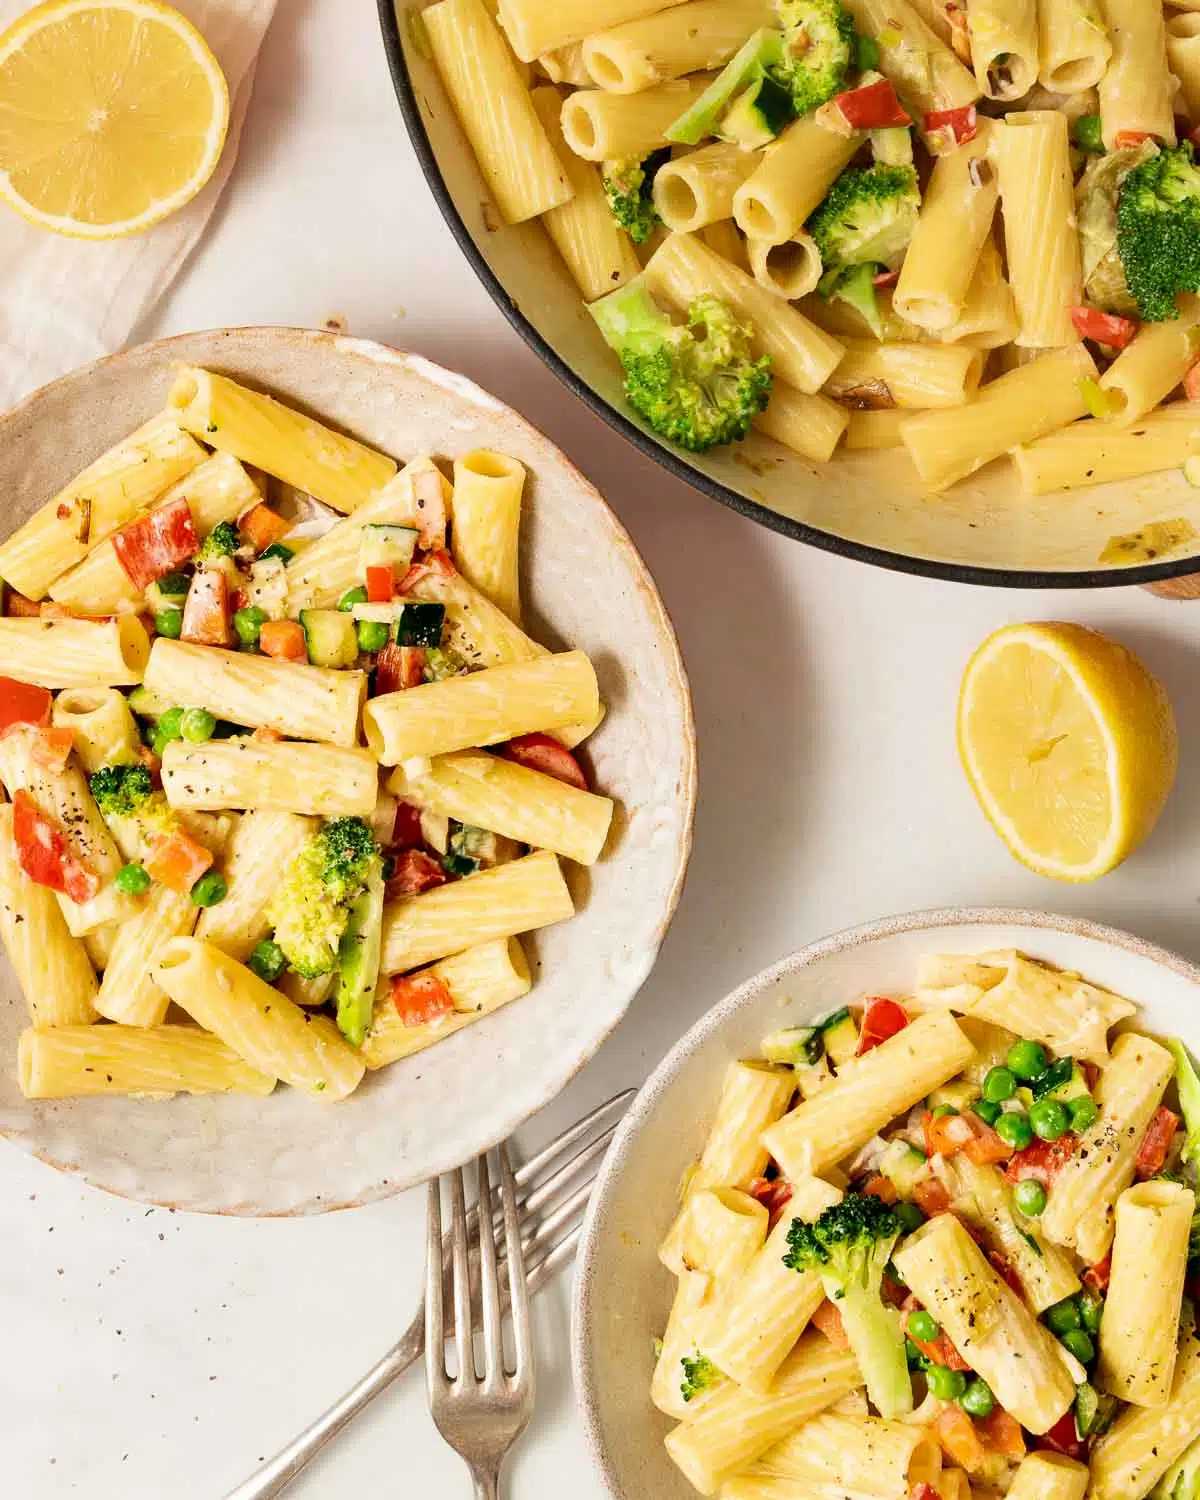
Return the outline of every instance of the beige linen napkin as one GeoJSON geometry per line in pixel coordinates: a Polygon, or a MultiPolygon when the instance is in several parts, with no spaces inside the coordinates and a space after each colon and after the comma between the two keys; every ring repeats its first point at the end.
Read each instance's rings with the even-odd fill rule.
{"type": "MultiPolygon", "coordinates": [[[[225,73],[231,95],[231,118],[223,155],[209,183],[188,206],[144,234],[122,240],[93,242],[73,240],[29,226],[12,210],[0,203],[0,409],[5,409],[27,393],[71,369],[122,347],[137,322],[167,290],[209,219],[236,160],[240,132],[252,90],[256,58],[277,0],[172,0],[205,37],[225,73]]],[[[30,7],[29,0],[0,0],[0,26],[5,26],[30,7]]]]}

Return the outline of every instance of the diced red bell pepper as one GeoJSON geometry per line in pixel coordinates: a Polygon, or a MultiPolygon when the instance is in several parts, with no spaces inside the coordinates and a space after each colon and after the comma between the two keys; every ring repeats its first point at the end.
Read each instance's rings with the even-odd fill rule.
{"type": "Polygon", "coordinates": [[[1054,1142],[1036,1140],[1029,1146],[1013,1154],[1005,1171],[1006,1178],[1012,1183],[1035,1178],[1045,1186],[1051,1186],[1064,1165],[1074,1156],[1079,1144],[1079,1136],[1069,1131],[1054,1142]]]}
{"type": "Polygon", "coordinates": [[[833,102],[850,126],[856,129],[876,129],[911,125],[912,119],[899,102],[893,84],[885,78],[836,95],[833,102]]]}
{"type": "Polygon", "coordinates": [[[1018,1460],[1026,1454],[1026,1444],[1020,1424],[1007,1410],[997,1404],[987,1417],[976,1419],[975,1424],[976,1432],[989,1452],[998,1453],[1010,1459],[1018,1460]]]}
{"type": "Polygon", "coordinates": [[[580,790],[588,790],[587,779],[577,759],[565,746],[548,734],[536,732],[517,737],[498,748],[499,754],[515,763],[551,776],[580,790]]]}
{"type": "Polygon", "coordinates": [[[50,721],[53,700],[52,693],[46,688],[24,683],[8,677],[0,677],[0,733],[17,724],[47,725],[50,721]]]}
{"type": "Polygon", "coordinates": [[[912,1313],[920,1309],[920,1305],[916,1298],[910,1296],[906,1299],[902,1316],[902,1324],[906,1335],[927,1359],[953,1370],[965,1371],[970,1368],[944,1332],[940,1331],[934,1340],[919,1340],[914,1337],[909,1324],[912,1313]]]}
{"type": "Polygon", "coordinates": [[[886,1177],[881,1174],[876,1174],[868,1180],[862,1189],[863,1195],[876,1197],[885,1204],[893,1204],[897,1202],[899,1196],[893,1183],[886,1177]]]}
{"type": "Polygon", "coordinates": [[[243,539],[256,553],[260,553],[274,543],[282,539],[292,528],[293,523],[287,520],[263,502],[254,506],[238,520],[238,529],[243,539]]]}
{"type": "Polygon", "coordinates": [[[278,660],[301,662],[307,662],[307,645],[303,629],[295,620],[265,621],[260,630],[260,650],[266,655],[278,660]]]}
{"type": "MultiPolygon", "coordinates": [[[[217,646],[230,646],[233,640],[227,576],[222,568],[199,569],[192,579],[184,605],[181,633],[181,639],[186,642],[217,646]]],[[[267,626],[273,621],[263,625],[262,635],[266,636],[267,626]]]]}
{"type": "Polygon", "coordinates": [[[392,875],[388,878],[386,890],[389,899],[416,894],[446,883],[449,877],[441,864],[429,854],[420,849],[410,848],[403,851],[395,858],[392,875]]]}
{"type": "Polygon", "coordinates": [[[397,586],[396,592],[402,595],[410,591],[421,581],[430,577],[450,578],[456,576],[457,570],[450,555],[442,547],[427,554],[422,560],[412,563],[397,586]]]}
{"type": "Polygon", "coordinates": [[[373,692],[377,696],[414,687],[423,684],[426,652],[424,647],[399,646],[390,641],[379,652],[376,658],[373,692]]]}
{"type": "Polygon", "coordinates": [[[986,1451],[971,1419],[957,1404],[948,1404],[942,1408],[935,1421],[935,1434],[942,1449],[951,1460],[969,1474],[977,1472],[985,1463],[986,1451]]]}
{"type": "Polygon", "coordinates": [[[834,1303],[825,1298],[812,1315],[811,1321],[833,1347],[842,1350],[850,1349],[849,1343],[839,1311],[834,1303]]]}
{"type": "Polygon", "coordinates": [[[922,1481],[914,1485],[910,1490],[908,1500],[939,1500],[938,1491],[928,1483],[922,1481]]]}
{"type": "Polygon", "coordinates": [[[747,1190],[750,1195],[767,1207],[769,1215],[769,1227],[773,1228],[792,1196],[792,1186],[786,1178],[780,1176],[773,1179],[759,1177],[752,1180],[747,1190]]]}
{"type": "Polygon", "coordinates": [[[1074,1459],[1080,1458],[1084,1454],[1085,1445],[1079,1437],[1073,1408],[1069,1408],[1057,1422],[1044,1434],[1037,1439],[1039,1447],[1051,1449],[1074,1459]]]}
{"type": "Polygon", "coordinates": [[[199,541],[187,500],[181,497],[137,518],[115,533],[112,540],[118,560],[134,587],[140,592],[196,554],[199,548],[199,541]]]}
{"type": "Polygon", "coordinates": [[[423,470],[414,477],[413,485],[419,546],[430,551],[445,548],[447,516],[442,479],[438,474],[430,470],[423,470]]]}
{"type": "Polygon", "coordinates": [[[64,894],[79,905],[91,900],[100,889],[100,877],[70,849],[64,831],[57,822],[42,812],[27,792],[18,789],[13,799],[13,835],[21,868],[32,881],[64,894]]]}
{"type": "Polygon", "coordinates": [[[38,617],[41,612],[41,606],[39,602],[28,598],[14,590],[10,590],[7,595],[6,606],[6,613],[9,617],[18,618],[29,618],[38,617]]]}
{"type": "Polygon", "coordinates": [[[1023,1296],[1024,1292],[1020,1279],[1014,1267],[1005,1255],[1000,1250],[987,1250],[987,1258],[1003,1281],[1019,1296],[1023,1296]]]}
{"type": "Polygon", "coordinates": [[[368,566],[365,571],[366,588],[369,603],[389,603],[393,598],[395,586],[394,570],[391,564],[368,566]]]}
{"type": "Polygon", "coordinates": [[[923,118],[923,134],[934,141],[935,154],[946,154],[951,150],[974,139],[978,132],[977,109],[973,104],[956,108],[926,112],[923,118]]]}
{"type": "Polygon", "coordinates": [[[915,1184],[912,1197],[927,1218],[950,1211],[951,1198],[944,1184],[935,1177],[931,1176],[915,1184]]]}
{"type": "Polygon", "coordinates": [[[146,870],[154,880],[181,894],[188,894],[199,878],[213,865],[213,853],[181,830],[171,833],[154,836],[149,840],[150,848],[144,862],[146,870]]]}
{"type": "Polygon", "coordinates": [[[32,759],[36,764],[56,773],[62,771],[68,760],[74,745],[75,731],[68,727],[43,726],[36,731],[31,750],[32,759]]]}
{"type": "Polygon", "coordinates": [[[873,285],[878,288],[884,288],[893,286],[899,281],[900,270],[898,268],[891,270],[885,270],[878,273],[872,278],[873,285]]]}
{"type": "Polygon", "coordinates": [[[1169,1150],[1172,1139],[1178,1127],[1180,1117],[1168,1108],[1160,1105],[1152,1118],[1141,1141],[1135,1161],[1135,1174],[1139,1180],[1149,1179],[1161,1171],[1169,1150]]]}
{"type": "Polygon", "coordinates": [[[1134,148],[1153,138],[1153,132],[1137,130],[1124,130],[1117,133],[1114,139],[1114,149],[1118,150],[1134,148]]]}
{"type": "Polygon", "coordinates": [[[1079,336],[1118,349],[1124,349],[1132,340],[1140,329],[1140,323],[1134,319],[1107,313],[1091,307],[1077,306],[1070,309],[1071,320],[1079,336]]]}
{"type": "Polygon", "coordinates": [[[444,982],[436,975],[427,971],[422,973],[393,976],[390,988],[391,999],[405,1026],[416,1026],[430,1023],[452,1012],[454,1008],[452,995],[444,982]]]}
{"type": "Polygon", "coordinates": [[[885,997],[873,997],[868,1001],[864,1014],[857,1055],[861,1055],[895,1035],[909,1024],[909,1018],[903,1007],[896,1001],[885,997]]]}
{"type": "Polygon", "coordinates": [[[425,842],[422,827],[420,809],[406,801],[398,800],[395,809],[391,839],[391,845],[399,849],[420,848],[425,842]]]}

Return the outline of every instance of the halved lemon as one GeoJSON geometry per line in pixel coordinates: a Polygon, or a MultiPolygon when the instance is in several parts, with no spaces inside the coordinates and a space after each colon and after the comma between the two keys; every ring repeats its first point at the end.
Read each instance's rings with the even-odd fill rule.
{"type": "Polygon", "coordinates": [[[60,234],[99,239],[139,233],[187,203],[205,185],[219,160],[229,120],[229,94],[221,69],[201,35],[185,17],[157,0],[48,0],[20,17],[0,37],[0,195],[31,222],[60,234]]]}
{"type": "Polygon", "coordinates": [[[988,636],[967,665],[960,692],[957,727],[961,761],[983,811],[1015,857],[1040,874],[1063,881],[1091,881],[1115,867],[1148,835],[1160,813],[1175,779],[1178,751],[1174,714],[1163,687],[1132,652],[1098,632],[1072,623],[1046,622],[1005,627],[988,636]]]}

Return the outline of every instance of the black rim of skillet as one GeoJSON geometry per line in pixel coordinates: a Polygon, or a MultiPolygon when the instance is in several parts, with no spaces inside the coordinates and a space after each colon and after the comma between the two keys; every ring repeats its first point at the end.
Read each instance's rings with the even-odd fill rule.
{"type": "Polygon", "coordinates": [[[744,516],[776,532],[831,553],[898,572],[961,583],[1023,589],[1078,589],[1130,586],[1169,579],[1200,571],[1200,559],[1195,556],[1137,567],[1080,571],[1005,569],[928,560],[856,542],[784,516],[711,478],[647,435],[578,376],[521,312],[475,245],[447,187],[425,129],[405,59],[393,0],[376,0],[383,38],[396,95],[414,152],[445,221],[470,265],[512,327],[564,384],[612,429],[683,482],[744,516]]]}

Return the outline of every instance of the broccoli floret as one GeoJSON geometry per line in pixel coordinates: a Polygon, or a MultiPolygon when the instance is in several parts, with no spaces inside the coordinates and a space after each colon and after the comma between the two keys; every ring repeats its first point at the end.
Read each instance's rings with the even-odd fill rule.
{"type": "Polygon", "coordinates": [[[850,1193],[811,1224],[795,1218],[790,1226],[784,1265],[799,1272],[815,1271],[821,1276],[827,1296],[838,1308],[847,1338],[860,1364],[871,1400],[884,1417],[898,1417],[912,1410],[913,1401],[902,1330],[896,1311],[884,1305],[881,1296],[882,1276],[902,1227],[898,1214],[876,1197],[850,1193]]]}
{"type": "Polygon", "coordinates": [[[368,825],[359,818],[347,817],[330,821],[298,853],[283,873],[283,877],[265,911],[275,930],[275,939],[292,969],[307,979],[331,972],[337,963],[339,944],[346,929],[350,907],[366,881],[379,852],[368,825]]]}
{"type": "Polygon", "coordinates": [[[627,399],[657,433],[691,452],[702,452],[718,444],[741,439],[747,434],[752,417],[766,407],[772,384],[769,358],[751,356],[751,328],[738,322],[730,310],[713,296],[700,296],[690,306],[687,326],[674,324],[652,299],[640,277],[588,307],[605,339],[622,360],[627,399]]]}
{"type": "Polygon", "coordinates": [[[689,1402],[721,1378],[721,1373],[708,1357],[698,1352],[694,1358],[686,1356],[681,1357],[681,1365],[684,1377],[680,1388],[683,1401],[689,1402]]]}
{"type": "Polygon", "coordinates": [[[818,286],[819,294],[827,300],[841,300],[857,311],[880,342],[885,338],[885,329],[879,307],[875,279],[879,267],[876,263],[864,262],[847,268],[836,268],[823,276],[818,286]]]}
{"type": "Polygon", "coordinates": [[[905,165],[876,165],[869,168],[850,168],[842,172],[825,198],[809,218],[806,226],[819,248],[826,271],[867,262],[895,268],[913,236],[921,203],[915,169],[905,165]]]}
{"type": "Polygon", "coordinates": [[[659,166],[671,156],[667,149],[653,153],[644,159],[633,158],[606,162],[603,169],[602,182],[609,207],[614,219],[636,244],[644,243],[661,221],[654,206],[652,196],[653,180],[659,166]]]}
{"type": "Polygon", "coordinates": [[[150,772],[146,766],[136,763],[104,766],[91,774],[89,784],[93,797],[102,815],[125,817],[134,815],[152,794],[153,788],[150,772]]]}
{"type": "Polygon", "coordinates": [[[1156,154],[1158,148],[1151,140],[1132,148],[1113,151],[1091,158],[1075,188],[1076,221],[1078,226],[1081,251],[1084,292],[1087,301],[1107,311],[1128,316],[1138,316],[1138,305],[1130,293],[1117,246],[1117,207],[1123,182],[1133,169],[1156,154]]]}
{"type": "Polygon", "coordinates": [[[220,557],[233,555],[240,544],[238,533],[235,525],[229,521],[222,521],[215,526],[201,545],[198,555],[200,560],[209,561],[220,557]]]}
{"type": "Polygon", "coordinates": [[[788,88],[797,116],[809,113],[828,101],[842,88],[855,53],[856,38],[853,20],[837,0],[779,0],[777,7],[783,28],[782,57],[770,69],[772,76],[788,88]]]}
{"type": "Polygon", "coordinates": [[[1131,170],[1122,183],[1117,211],[1117,247],[1129,287],[1143,318],[1151,322],[1177,318],[1176,294],[1200,291],[1200,173],[1194,164],[1192,143],[1186,142],[1176,148],[1161,150],[1131,170]]]}

